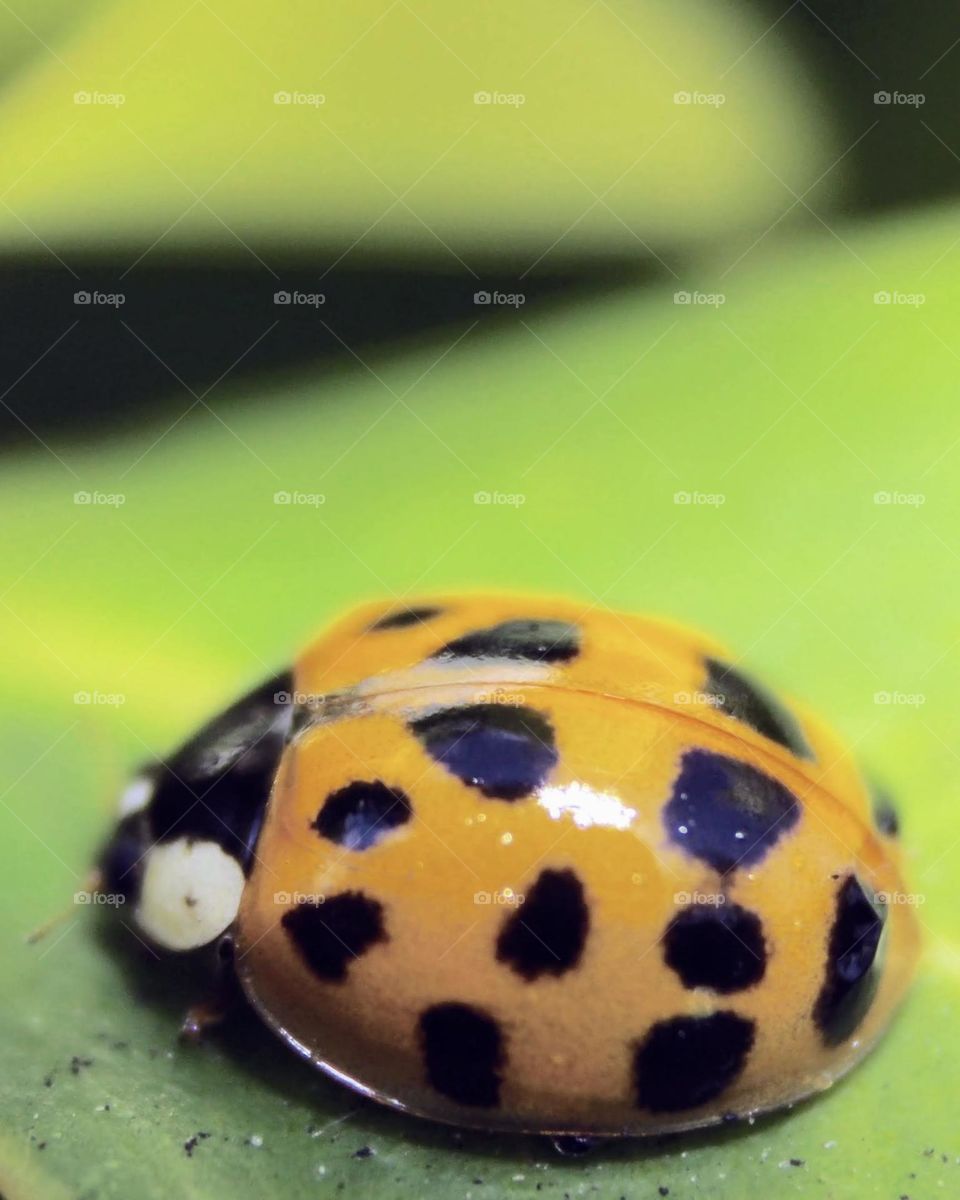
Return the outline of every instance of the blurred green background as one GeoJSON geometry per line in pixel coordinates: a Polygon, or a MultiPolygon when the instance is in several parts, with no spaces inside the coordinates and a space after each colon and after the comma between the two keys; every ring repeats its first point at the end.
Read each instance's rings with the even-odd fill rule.
{"type": "Polygon", "coordinates": [[[353,4],[42,3],[0,5],[2,91],[0,425],[5,530],[0,605],[4,969],[0,974],[0,1192],[5,1197],[417,1195],[670,1197],[944,1197],[960,1193],[957,1008],[960,995],[956,715],[960,304],[956,111],[960,22],[951,6],[838,3],[494,2],[475,10],[429,0],[353,4]],[[380,1111],[311,1073],[248,1021],[194,1050],[174,1039],[190,980],[164,973],[118,924],[73,903],[126,772],[288,658],[327,619],[359,600],[463,587],[540,589],[688,620],[730,642],[755,672],[817,706],[901,799],[911,886],[922,897],[925,961],[904,1013],[873,1057],[828,1095],[750,1127],[605,1150],[585,1160],[560,1160],[538,1141],[461,1135],[380,1111]],[[65,906],[71,913],[35,946],[23,936],[65,906]]]}

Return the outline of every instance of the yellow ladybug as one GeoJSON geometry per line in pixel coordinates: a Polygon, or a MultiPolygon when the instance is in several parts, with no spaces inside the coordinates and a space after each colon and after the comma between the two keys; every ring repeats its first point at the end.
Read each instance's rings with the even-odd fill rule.
{"type": "Polygon", "coordinates": [[[904,896],[893,809],[872,799],[847,751],[818,720],[762,691],[712,640],[664,622],[541,596],[446,596],[403,608],[370,605],[351,613],[305,650],[293,667],[234,705],[169,758],[144,770],[124,795],[120,822],[101,858],[102,889],[126,896],[141,933],[170,952],[211,947],[263,1019],[286,1043],[341,1083],[394,1108],[463,1126],[585,1137],[660,1134],[775,1109],[827,1087],[870,1051],[903,996],[918,955],[917,922],[904,896]]]}

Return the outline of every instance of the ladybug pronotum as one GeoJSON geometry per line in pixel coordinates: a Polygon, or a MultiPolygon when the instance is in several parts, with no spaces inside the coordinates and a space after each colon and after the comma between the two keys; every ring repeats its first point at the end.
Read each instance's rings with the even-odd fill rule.
{"type": "Polygon", "coordinates": [[[463,1126],[587,1137],[638,1135],[680,1130],[781,1107],[831,1085],[874,1046],[907,988],[918,950],[916,919],[904,897],[895,811],[872,795],[836,736],[810,715],[778,701],[748,678],[723,648],[684,627],[542,597],[489,595],[432,599],[407,608],[362,607],[308,647],[291,668],[241,699],[169,758],[144,768],[123,797],[120,821],[101,858],[101,888],[126,897],[141,935],[170,953],[210,948],[266,1023],[290,1046],[344,1085],[394,1108],[463,1126]]]}

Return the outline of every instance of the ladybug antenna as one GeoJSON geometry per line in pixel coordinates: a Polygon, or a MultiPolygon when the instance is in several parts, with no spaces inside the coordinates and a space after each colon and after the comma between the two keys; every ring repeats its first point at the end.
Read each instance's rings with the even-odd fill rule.
{"type": "Polygon", "coordinates": [[[71,905],[55,915],[28,933],[25,937],[27,943],[33,945],[44,939],[50,932],[64,921],[72,912],[77,904],[90,904],[93,897],[103,891],[103,877],[99,868],[94,868],[89,872],[84,880],[82,888],[74,894],[71,905]]]}

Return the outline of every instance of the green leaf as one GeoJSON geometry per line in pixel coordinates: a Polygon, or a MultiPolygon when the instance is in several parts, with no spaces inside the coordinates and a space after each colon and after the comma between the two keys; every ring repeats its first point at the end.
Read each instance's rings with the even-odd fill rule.
{"type": "Polygon", "coordinates": [[[229,5],[154,0],[112,5],[82,34],[40,57],[6,94],[6,206],[0,210],[0,245],[34,250],[38,241],[67,259],[76,247],[156,249],[214,247],[236,254],[303,255],[305,246],[340,253],[429,257],[457,269],[477,257],[515,253],[527,264],[582,254],[643,257],[780,217],[802,191],[832,188],[832,150],[814,124],[814,103],[788,50],[741,6],[696,0],[679,7],[664,0],[618,0],[586,7],[571,0],[495,0],[478,8],[430,0],[367,0],[355,4],[241,1],[229,5]]]}
{"type": "Polygon", "coordinates": [[[683,289],[725,295],[724,304],[676,303],[672,289],[622,293],[574,312],[515,314],[337,376],[236,394],[225,383],[170,430],[149,427],[97,448],[58,445],[6,463],[0,493],[21,522],[7,533],[3,627],[3,927],[10,934],[1,975],[0,1187],[8,1198],[313,1195],[319,1187],[378,1197],[587,1195],[699,1197],[738,1200],[749,1194],[838,1199],[956,1194],[960,1151],[950,1090],[957,1075],[958,944],[956,802],[960,773],[956,744],[958,434],[955,402],[960,305],[955,212],[786,245],[763,260],[751,254],[722,281],[702,269],[683,289]],[[162,752],[215,706],[289,656],[312,630],[356,600],[470,585],[558,590],[611,606],[660,611],[705,627],[731,643],[769,680],[807,698],[836,724],[902,801],[910,888],[920,896],[927,951],[906,1009],[871,1058],[828,1094],[749,1127],[605,1149],[583,1161],[558,1160],[540,1141],[460,1135],[377,1109],[310,1071],[254,1023],[240,1022],[198,1049],[179,1046],[175,1034],[190,982],[174,963],[172,980],[109,914],[69,903],[108,824],[111,798],[126,769],[145,754],[162,752]],[[36,946],[12,942],[64,904],[71,915],[36,946]],[[274,503],[279,491],[323,496],[323,503],[274,503]],[[676,503],[676,492],[722,497],[722,503],[676,503]],[[514,496],[514,503],[476,503],[477,492],[514,496]],[[100,693],[99,703],[75,704],[75,692],[100,693]],[[878,704],[881,691],[914,699],[878,704]]]}

